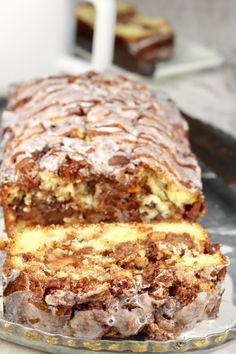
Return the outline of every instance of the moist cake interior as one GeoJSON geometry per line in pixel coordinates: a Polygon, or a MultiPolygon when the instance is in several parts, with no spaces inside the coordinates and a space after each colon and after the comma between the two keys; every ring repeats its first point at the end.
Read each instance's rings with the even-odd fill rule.
{"type": "MultiPolygon", "coordinates": [[[[36,188],[25,191],[19,186],[11,188],[4,197],[5,205],[9,205],[5,209],[5,216],[12,229],[12,233],[20,232],[28,225],[37,225],[91,223],[103,221],[109,222],[116,221],[122,222],[136,221],[141,218],[144,221],[167,219],[195,219],[198,212],[201,213],[202,205],[200,201],[195,202],[196,196],[189,192],[188,189],[181,188],[172,183],[168,183],[162,178],[149,169],[139,168],[134,176],[127,171],[124,175],[126,179],[125,183],[114,182],[108,178],[100,178],[98,182],[95,176],[90,176],[82,182],[79,177],[70,179],[45,171],[39,172],[40,185],[36,188]],[[118,195],[114,194],[116,189],[118,195]]],[[[69,173],[69,165],[65,173],[69,173]]]]}

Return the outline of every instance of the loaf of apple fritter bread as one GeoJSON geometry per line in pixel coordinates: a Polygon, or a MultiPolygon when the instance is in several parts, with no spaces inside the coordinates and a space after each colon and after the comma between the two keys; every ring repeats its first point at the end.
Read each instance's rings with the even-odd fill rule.
{"type": "Polygon", "coordinates": [[[6,319],[51,332],[91,339],[106,336],[126,337],[140,333],[145,334],[148,338],[161,340],[174,338],[186,329],[192,328],[197,322],[217,316],[223,289],[223,282],[226,272],[227,260],[221,253],[217,244],[211,244],[207,235],[200,225],[184,222],[154,223],[107,223],[73,226],[54,226],[29,228],[11,238],[8,245],[7,257],[4,267],[4,310],[6,319]]]}
{"type": "Polygon", "coordinates": [[[59,224],[110,222],[122,222],[172,219],[177,220],[182,219],[195,220],[204,212],[204,207],[199,167],[189,145],[187,124],[181,116],[174,103],[161,93],[152,92],[147,86],[136,83],[121,76],[89,72],[78,76],[51,77],[18,84],[11,89],[7,108],[3,115],[3,160],[0,172],[1,197],[8,234],[22,230],[25,226],[59,224]]]}

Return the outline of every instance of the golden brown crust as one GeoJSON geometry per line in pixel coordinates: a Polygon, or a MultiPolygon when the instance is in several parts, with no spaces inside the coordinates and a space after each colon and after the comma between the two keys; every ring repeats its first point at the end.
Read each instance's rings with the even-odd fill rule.
{"type": "Polygon", "coordinates": [[[102,174],[118,178],[121,171],[133,171],[135,166],[139,164],[146,165],[154,170],[162,172],[168,180],[172,180],[193,192],[199,192],[201,185],[199,175],[199,168],[189,146],[187,124],[181,117],[174,104],[161,93],[156,94],[143,85],[137,84],[121,76],[105,75],[88,73],[75,77],[55,77],[33,81],[16,86],[10,97],[8,104],[8,109],[3,116],[4,140],[3,145],[6,151],[1,176],[2,183],[22,182],[25,186],[26,181],[20,179],[24,177],[28,179],[31,186],[37,186],[37,169],[45,169],[63,174],[63,167],[66,166],[66,170],[70,178],[80,170],[81,175],[86,172],[82,169],[87,166],[92,169],[95,176],[102,174]],[[76,129],[75,136],[71,137],[72,129],[76,129]]]}

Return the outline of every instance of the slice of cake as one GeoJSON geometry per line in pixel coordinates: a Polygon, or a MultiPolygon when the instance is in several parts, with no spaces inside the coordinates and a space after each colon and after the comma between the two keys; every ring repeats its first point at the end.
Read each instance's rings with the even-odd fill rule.
{"type": "Polygon", "coordinates": [[[35,80],[14,86],[10,93],[7,109],[3,115],[3,160],[0,171],[0,192],[8,234],[21,230],[26,226],[58,224],[109,222],[122,222],[173,219],[177,220],[182,219],[195,220],[204,213],[204,201],[202,193],[199,167],[189,145],[187,124],[181,116],[174,103],[163,94],[151,91],[147,86],[136,83],[121,76],[89,72],[78,76],[69,76],[53,77],[35,80]]]}
{"type": "MultiPolygon", "coordinates": [[[[115,32],[114,63],[128,70],[137,72],[143,75],[152,75],[155,69],[157,61],[169,60],[172,56],[174,45],[174,32],[172,27],[168,21],[162,17],[150,17],[136,14],[136,10],[132,5],[118,2],[117,7],[117,22],[115,32]]],[[[77,37],[78,45],[86,50],[91,51],[92,47],[93,32],[95,19],[95,11],[92,5],[87,3],[85,4],[79,4],[76,9],[76,17],[78,25],[77,30],[77,37]]]]}
{"type": "Polygon", "coordinates": [[[59,226],[28,228],[8,241],[7,256],[3,271],[4,279],[4,313],[8,320],[47,331],[76,337],[93,339],[105,336],[126,337],[140,333],[151,339],[165,340],[174,338],[186,329],[192,328],[197,322],[217,316],[223,290],[223,282],[228,262],[219,249],[219,245],[211,244],[207,235],[200,225],[183,222],[162,223],[106,224],[96,224],[64,227],[59,226]]]}

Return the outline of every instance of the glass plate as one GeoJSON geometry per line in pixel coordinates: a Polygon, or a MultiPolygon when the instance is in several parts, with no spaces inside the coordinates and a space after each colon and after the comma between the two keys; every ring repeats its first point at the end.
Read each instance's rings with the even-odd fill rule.
{"type": "MultiPolygon", "coordinates": [[[[222,302],[219,318],[215,320],[205,321],[197,325],[193,330],[183,333],[177,340],[163,341],[144,340],[140,338],[134,340],[130,339],[113,339],[91,340],[86,340],[60,335],[56,335],[27,327],[7,321],[2,318],[0,320],[0,338],[18,344],[52,353],[61,353],[66,354],[77,353],[80,351],[84,353],[84,350],[102,351],[123,352],[127,351],[144,353],[146,352],[151,353],[155,352],[158,353],[183,352],[191,350],[206,349],[215,347],[231,339],[236,338],[236,306],[224,299],[222,302]]],[[[229,277],[226,281],[230,283],[231,279],[229,277]]]]}

